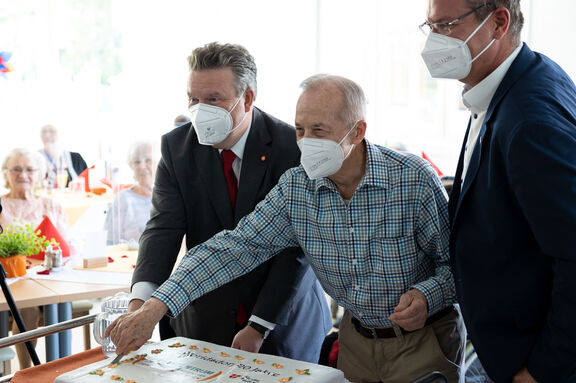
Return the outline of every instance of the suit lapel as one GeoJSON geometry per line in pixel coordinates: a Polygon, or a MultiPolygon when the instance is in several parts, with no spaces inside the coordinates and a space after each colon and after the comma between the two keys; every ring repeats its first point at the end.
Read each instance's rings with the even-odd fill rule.
{"type": "Polygon", "coordinates": [[[206,190],[205,191],[223,227],[230,228],[234,228],[234,218],[230,199],[223,170],[221,157],[218,150],[210,146],[204,145],[198,143],[195,134],[192,150],[195,164],[191,164],[191,166],[196,166],[199,175],[206,190]]]}
{"type": "Polygon", "coordinates": [[[258,193],[271,160],[271,137],[268,131],[264,118],[258,109],[254,108],[253,118],[252,123],[245,147],[242,161],[242,165],[235,216],[237,217],[236,222],[242,217],[252,211],[256,203],[258,197],[258,193]]]}
{"type": "Polygon", "coordinates": [[[459,206],[461,190],[462,186],[462,174],[463,170],[464,154],[467,141],[469,133],[470,133],[471,119],[469,119],[468,126],[464,138],[463,143],[460,154],[454,182],[451,194],[449,200],[449,214],[450,222],[453,224],[458,206],[459,206]]]}
{"type": "MultiPolygon", "coordinates": [[[[451,199],[456,199],[450,203],[451,209],[449,209],[452,225],[454,227],[461,204],[475,179],[482,160],[482,147],[490,143],[484,141],[487,129],[495,115],[498,104],[517,80],[529,66],[533,60],[533,53],[525,43],[519,54],[510,67],[495,93],[491,101],[489,106],[475,145],[465,177],[461,192],[452,193],[451,199]]],[[[460,181],[462,177],[463,149],[462,149],[458,167],[456,179],[460,181]]],[[[463,142],[465,146],[467,139],[468,131],[463,142]]],[[[454,188],[461,185],[455,183],[454,188]]],[[[469,121],[468,132],[470,128],[470,123],[469,121]]]]}

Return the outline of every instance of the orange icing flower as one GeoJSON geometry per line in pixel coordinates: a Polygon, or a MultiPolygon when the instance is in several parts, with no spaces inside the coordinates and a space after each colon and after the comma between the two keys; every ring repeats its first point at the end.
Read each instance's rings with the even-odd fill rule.
{"type": "Polygon", "coordinates": [[[118,365],[118,363],[112,363],[108,365],[108,368],[116,368],[118,365]]]}
{"type": "Polygon", "coordinates": [[[208,348],[203,348],[202,352],[205,353],[211,353],[211,350],[208,348]]]}
{"type": "Polygon", "coordinates": [[[117,375],[111,375],[111,380],[118,381],[122,381],[124,380],[121,376],[117,375]]]}
{"type": "Polygon", "coordinates": [[[220,356],[225,357],[229,357],[230,355],[224,352],[222,352],[221,351],[220,356]]]}
{"type": "Polygon", "coordinates": [[[309,369],[302,370],[298,369],[296,369],[296,373],[299,375],[310,375],[309,369]]]}
{"type": "Polygon", "coordinates": [[[257,364],[264,364],[265,362],[261,360],[255,359],[253,359],[253,363],[254,362],[257,364]]]}
{"type": "Polygon", "coordinates": [[[281,369],[285,367],[284,366],[278,363],[272,363],[272,366],[277,369],[281,369]]]}
{"type": "Polygon", "coordinates": [[[174,348],[182,347],[186,345],[179,343],[181,342],[176,342],[178,343],[175,343],[171,345],[167,346],[169,347],[174,348]]]}
{"type": "Polygon", "coordinates": [[[136,381],[134,380],[127,380],[126,383],[136,383],[136,381]]]}
{"type": "Polygon", "coordinates": [[[244,360],[245,358],[241,356],[237,355],[235,357],[236,360],[244,360]]]}
{"type": "Polygon", "coordinates": [[[154,354],[158,354],[162,352],[164,350],[160,349],[155,349],[150,351],[152,352],[150,353],[154,354]]]}
{"type": "Polygon", "coordinates": [[[197,350],[198,348],[198,346],[194,345],[192,345],[188,348],[192,350],[197,350]]]}
{"type": "Polygon", "coordinates": [[[134,365],[146,359],[147,354],[140,354],[135,356],[135,360],[131,363],[134,365]]]}
{"type": "Polygon", "coordinates": [[[286,378],[281,378],[277,380],[282,383],[288,382],[292,380],[292,377],[284,377],[286,378]]]}
{"type": "Polygon", "coordinates": [[[102,369],[99,369],[89,372],[90,375],[94,375],[103,376],[104,372],[105,373],[102,369]]]}

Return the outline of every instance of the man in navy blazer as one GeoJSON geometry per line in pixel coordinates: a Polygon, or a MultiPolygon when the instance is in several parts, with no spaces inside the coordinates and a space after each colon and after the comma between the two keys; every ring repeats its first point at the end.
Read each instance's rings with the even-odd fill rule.
{"type": "Polygon", "coordinates": [[[499,0],[492,3],[475,0],[429,0],[428,21],[421,26],[431,32],[422,55],[433,77],[458,79],[465,84],[463,100],[472,113],[462,149],[450,201],[451,235],[450,248],[458,297],[471,340],[486,371],[497,382],[534,382],[555,383],[576,381],[576,90],[572,81],[560,67],[545,56],[534,52],[519,40],[523,19],[518,0],[499,0]],[[456,49],[453,40],[444,36],[467,42],[456,49]]]}

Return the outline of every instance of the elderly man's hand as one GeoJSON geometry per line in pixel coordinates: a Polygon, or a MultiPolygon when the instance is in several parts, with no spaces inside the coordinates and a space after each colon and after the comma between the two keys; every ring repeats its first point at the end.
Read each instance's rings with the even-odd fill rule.
{"type": "Polygon", "coordinates": [[[127,354],[132,350],[137,350],[151,337],[155,326],[165,314],[168,310],[167,306],[162,302],[154,297],[147,301],[137,310],[131,313],[123,315],[110,324],[106,330],[104,336],[109,336],[116,347],[116,354],[127,354]]]}
{"type": "Polygon", "coordinates": [[[234,348],[246,351],[257,353],[262,345],[264,340],[262,334],[250,326],[245,326],[245,328],[238,332],[234,338],[231,347],[234,348]]]}
{"type": "Polygon", "coordinates": [[[411,289],[400,297],[399,303],[395,308],[395,312],[388,318],[399,326],[408,331],[413,331],[424,327],[427,318],[428,310],[427,300],[424,294],[420,291],[416,289],[411,289]]]}

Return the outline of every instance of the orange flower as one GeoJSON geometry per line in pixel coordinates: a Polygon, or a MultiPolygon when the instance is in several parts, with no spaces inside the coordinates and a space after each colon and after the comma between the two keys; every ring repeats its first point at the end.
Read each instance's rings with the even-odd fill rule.
{"type": "Polygon", "coordinates": [[[225,357],[229,357],[230,355],[224,352],[222,352],[221,351],[220,356],[225,357]]]}
{"type": "Polygon", "coordinates": [[[198,346],[194,345],[192,345],[188,348],[192,350],[197,350],[198,348],[198,346]]]}
{"type": "Polygon", "coordinates": [[[235,357],[236,360],[244,360],[245,358],[241,356],[237,355],[235,357]]]}
{"type": "Polygon", "coordinates": [[[278,379],[279,382],[284,383],[288,382],[292,380],[292,377],[284,377],[286,378],[282,378],[278,379]]]}
{"type": "Polygon", "coordinates": [[[277,369],[282,369],[284,366],[278,363],[272,363],[272,366],[277,369]]]}
{"type": "Polygon", "coordinates": [[[296,373],[299,375],[310,375],[309,369],[302,370],[298,369],[296,369],[296,373]]]}
{"type": "Polygon", "coordinates": [[[253,362],[257,364],[264,364],[265,362],[261,360],[255,359],[253,359],[253,362]]]}
{"type": "Polygon", "coordinates": [[[211,350],[208,348],[203,348],[202,352],[205,353],[211,353],[211,350]]]}

